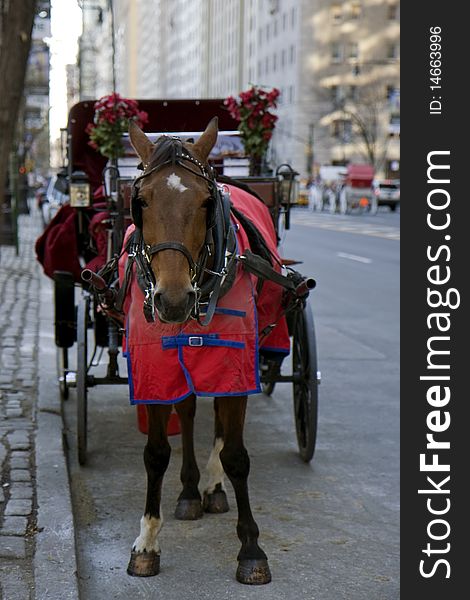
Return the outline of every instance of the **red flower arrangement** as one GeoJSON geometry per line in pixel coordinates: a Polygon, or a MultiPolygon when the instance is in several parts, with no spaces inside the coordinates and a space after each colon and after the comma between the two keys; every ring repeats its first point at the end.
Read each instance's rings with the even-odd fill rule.
{"type": "MultiPolygon", "coordinates": [[[[238,99],[231,96],[226,99],[224,103],[233,118],[239,122],[238,128],[243,141],[246,154],[252,158],[252,163],[260,164],[266,153],[278,117],[268,110],[277,107],[277,102],[280,92],[276,87],[268,91],[259,86],[253,86],[246,91],[239,94],[238,99]]],[[[252,167],[251,171],[257,170],[252,167]]],[[[250,174],[260,174],[254,172],[250,174]]]]}
{"type": "Polygon", "coordinates": [[[138,101],[122,98],[118,93],[113,93],[99,99],[94,105],[95,112],[93,123],[88,123],[85,130],[90,138],[89,145],[103,155],[112,158],[118,158],[124,154],[124,147],[122,143],[122,134],[127,132],[129,120],[133,119],[140,128],[148,121],[148,114],[144,111],[138,110],[138,101]]]}

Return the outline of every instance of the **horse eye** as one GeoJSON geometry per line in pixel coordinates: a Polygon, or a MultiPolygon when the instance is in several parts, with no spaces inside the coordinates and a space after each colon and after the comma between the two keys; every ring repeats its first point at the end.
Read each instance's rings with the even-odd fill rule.
{"type": "Polygon", "coordinates": [[[207,208],[209,206],[211,198],[209,197],[202,203],[201,208],[207,208]]]}
{"type": "Polygon", "coordinates": [[[138,199],[140,204],[142,208],[147,208],[148,206],[148,204],[143,198],[139,197],[138,199]]]}

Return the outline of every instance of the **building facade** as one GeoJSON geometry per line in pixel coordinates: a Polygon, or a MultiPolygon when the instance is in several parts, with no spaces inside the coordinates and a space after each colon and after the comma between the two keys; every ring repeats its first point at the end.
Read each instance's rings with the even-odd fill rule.
{"type": "Polygon", "coordinates": [[[155,0],[95,0],[87,7],[88,0],[84,0],[84,43],[81,54],[83,92],[89,93],[94,82],[93,98],[111,91],[113,65],[110,38],[114,29],[115,48],[114,67],[116,90],[124,96],[143,98],[201,98],[234,96],[252,84],[278,87],[281,91],[278,113],[279,118],[271,146],[271,163],[290,162],[303,176],[313,176],[321,164],[344,164],[351,161],[373,163],[378,173],[399,178],[399,0],[155,0]],[[102,6],[101,14],[91,17],[97,6],[102,6]],[[85,50],[93,39],[94,51],[85,50]]]}

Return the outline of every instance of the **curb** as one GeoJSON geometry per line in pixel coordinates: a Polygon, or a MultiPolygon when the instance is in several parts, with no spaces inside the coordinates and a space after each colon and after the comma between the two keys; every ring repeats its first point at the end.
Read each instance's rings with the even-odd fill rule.
{"type": "Polygon", "coordinates": [[[75,541],[75,533],[70,488],[64,442],[64,428],[60,395],[58,390],[56,368],[56,351],[54,339],[53,316],[53,286],[47,277],[41,276],[40,299],[38,359],[38,398],[36,418],[37,424],[35,449],[37,504],[37,526],[36,547],[34,560],[35,600],[79,600],[77,563],[75,541]]]}

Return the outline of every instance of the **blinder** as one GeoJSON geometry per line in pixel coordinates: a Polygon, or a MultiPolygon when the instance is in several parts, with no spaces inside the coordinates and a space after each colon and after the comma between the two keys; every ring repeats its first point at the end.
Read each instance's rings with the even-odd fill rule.
{"type": "Polygon", "coordinates": [[[132,186],[131,197],[131,207],[130,209],[131,217],[137,229],[142,229],[143,225],[142,212],[142,207],[140,203],[139,196],[139,188],[135,181],[132,186]]]}

